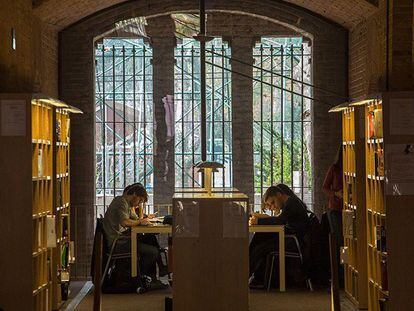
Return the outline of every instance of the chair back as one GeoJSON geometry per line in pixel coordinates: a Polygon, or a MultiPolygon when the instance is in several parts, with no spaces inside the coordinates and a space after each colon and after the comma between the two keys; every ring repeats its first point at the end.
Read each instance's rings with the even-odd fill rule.
{"type": "Polygon", "coordinates": [[[93,311],[101,311],[102,309],[101,282],[102,284],[102,261],[104,245],[103,218],[98,218],[96,224],[94,242],[92,255],[91,270],[91,274],[94,286],[94,296],[93,311]]]}
{"type": "Polygon", "coordinates": [[[91,275],[93,280],[96,271],[94,269],[97,262],[97,258],[98,254],[101,257],[100,262],[102,262],[102,257],[104,252],[105,246],[105,237],[103,229],[103,218],[97,218],[96,221],[94,240],[92,252],[91,263],[91,275]]]}
{"type": "Polygon", "coordinates": [[[321,228],[319,220],[316,215],[312,212],[308,210],[308,225],[306,233],[304,237],[304,247],[303,252],[304,260],[309,268],[311,266],[320,258],[320,244],[321,228]]]}

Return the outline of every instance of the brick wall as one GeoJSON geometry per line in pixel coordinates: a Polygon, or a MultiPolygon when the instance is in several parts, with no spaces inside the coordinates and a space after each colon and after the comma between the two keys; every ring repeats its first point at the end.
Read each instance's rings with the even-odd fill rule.
{"type": "Polygon", "coordinates": [[[42,92],[53,96],[57,96],[57,82],[58,78],[57,73],[58,54],[57,43],[57,32],[56,27],[43,23],[36,17],[32,13],[32,2],[29,0],[17,0],[13,1],[3,1],[0,12],[0,35],[2,42],[2,47],[0,50],[0,76],[2,77],[0,85],[0,92],[42,92]],[[16,40],[16,50],[12,50],[12,28],[15,28],[16,40]]]}
{"type": "MultiPolygon", "coordinates": [[[[35,13],[44,20],[48,22],[56,25],[63,29],[92,14],[118,4],[126,1],[124,0],[102,0],[98,1],[82,0],[35,0],[40,4],[36,6],[35,13]]],[[[350,28],[358,23],[358,21],[372,13],[375,9],[374,4],[379,0],[311,0],[307,1],[301,0],[284,0],[294,5],[299,6],[329,19],[345,27],[350,28]]],[[[222,2],[225,4],[225,0],[208,1],[207,6],[214,6],[214,2],[222,2]]],[[[149,8],[153,6],[155,1],[148,1],[143,4],[149,8]]],[[[170,5],[171,1],[164,6],[170,8],[180,4],[176,0],[174,5],[170,5]]],[[[247,5],[255,5],[255,2],[241,1],[247,5]]],[[[198,6],[198,1],[194,0],[192,2],[194,7],[198,6]]]]}
{"type": "Polygon", "coordinates": [[[363,97],[373,93],[385,90],[386,86],[386,0],[381,0],[377,10],[370,16],[351,29],[349,37],[349,94],[351,98],[363,97]]]}
{"type": "MultiPolygon", "coordinates": [[[[184,0],[179,5],[174,1],[160,1],[156,0],[151,2],[151,6],[136,1],[126,3],[98,13],[62,31],[60,48],[61,58],[60,95],[62,99],[81,108],[86,113],[82,116],[75,116],[73,120],[72,143],[72,200],[75,217],[73,217],[77,247],[76,252],[77,258],[76,273],[79,277],[88,275],[93,232],[94,194],[94,77],[93,43],[94,38],[112,29],[115,22],[135,16],[147,16],[174,11],[197,10],[198,6],[194,1],[184,0]]],[[[311,13],[281,2],[262,1],[260,7],[236,0],[231,0],[226,2],[216,1],[209,3],[209,10],[222,12],[209,18],[217,24],[217,29],[208,28],[211,33],[227,36],[235,45],[242,36],[249,42],[262,35],[299,33],[313,39],[313,83],[320,87],[345,95],[347,91],[347,30],[311,13]]],[[[316,100],[313,105],[314,130],[313,135],[314,146],[313,163],[314,169],[315,208],[320,214],[326,201],[320,190],[324,175],[335,154],[340,136],[340,125],[338,116],[327,114],[330,107],[342,101],[343,98],[331,97],[319,91],[315,91],[316,100]]],[[[252,146],[251,141],[243,152],[236,148],[240,142],[235,134],[234,148],[237,155],[235,159],[241,163],[252,163],[252,146]]],[[[253,175],[253,169],[239,174],[246,179],[240,187],[251,195],[253,175]]],[[[233,87],[232,97],[243,96],[246,105],[252,105],[248,95],[233,87]]],[[[249,109],[243,110],[240,119],[250,120],[249,109]]],[[[248,60],[251,46],[249,44],[247,54],[239,56],[248,60]]],[[[173,80],[173,72],[168,72],[169,79],[173,80]]],[[[171,179],[166,187],[173,188],[171,179]]],[[[237,124],[236,116],[233,122],[237,124]]]]}

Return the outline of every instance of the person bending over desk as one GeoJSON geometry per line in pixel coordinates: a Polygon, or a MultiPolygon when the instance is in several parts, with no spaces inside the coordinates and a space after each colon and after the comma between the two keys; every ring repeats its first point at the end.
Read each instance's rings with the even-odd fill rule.
{"type": "MultiPolygon", "coordinates": [[[[280,214],[278,216],[272,217],[265,214],[254,214],[249,221],[250,225],[285,225],[285,230],[286,234],[295,234],[301,245],[307,229],[308,223],[307,207],[296,195],[289,187],[284,184],[277,184],[279,185],[269,187],[265,193],[262,199],[265,208],[280,214]]],[[[264,278],[267,254],[278,250],[279,240],[277,233],[255,233],[249,247],[249,252],[250,286],[253,287],[264,284],[264,278]]],[[[287,251],[295,251],[296,247],[292,239],[287,239],[285,247],[287,251]]]]}
{"type": "MultiPolygon", "coordinates": [[[[108,243],[108,248],[119,237],[113,253],[120,253],[131,252],[131,243],[130,234],[128,228],[141,225],[149,225],[149,218],[154,217],[151,215],[147,218],[140,219],[135,212],[135,208],[145,203],[148,199],[148,194],[142,184],[136,183],[125,188],[122,196],[115,197],[108,208],[104,216],[103,225],[104,232],[108,243]]],[[[156,278],[156,263],[158,263],[160,277],[167,274],[167,268],[163,265],[160,254],[160,249],[155,235],[144,235],[139,237],[138,250],[140,261],[141,274],[152,278],[150,289],[163,288],[166,286],[156,278]]]]}

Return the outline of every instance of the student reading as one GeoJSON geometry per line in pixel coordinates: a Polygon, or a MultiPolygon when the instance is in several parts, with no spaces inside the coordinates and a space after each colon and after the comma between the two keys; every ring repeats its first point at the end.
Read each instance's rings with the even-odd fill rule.
{"type": "MultiPolygon", "coordinates": [[[[289,187],[284,184],[277,184],[279,185],[269,187],[265,193],[262,200],[265,208],[280,214],[276,217],[272,217],[265,214],[254,214],[250,219],[250,225],[285,225],[285,230],[286,234],[295,234],[301,245],[303,242],[303,238],[307,230],[308,222],[307,207],[295,194],[289,187]]],[[[252,286],[260,285],[264,283],[264,275],[267,255],[271,252],[278,251],[279,238],[277,233],[256,233],[250,243],[249,252],[250,284],[252,286]]],[[[293,240],[287,239],[285,247],[286,251],[293,251],[296,249],[293,240]]]]}
{"type": "MultiPolygon", "coordinates": [[[[140,219],[135,212],[135,208],[139,207],[148,200],[148,194],[142,184],[136,183],[125,188],[122,196],[115,197],[108,208],[104,216],[103,225],[104,232],[109,245],[111,245],[116,238],[121,237],[117,242],[113,253],[123,253],[131,251],[131,240],[128,228],[136,226],[149,224],[148,218],[154,217],[153,215],[140,219]]],[[[139,243],[137,247],[140,260],[140,271],[142,275],[148,276],[152,278],[151,288],[161,288],[165,286],[160,281],[156,279],[156,263],[158,263],[159,269],[159,276],[167,275],[167,268],[163,265],[160,254],[159,245],[155,236],[151,234],[147,234],[138,236],[139,243]]]]}

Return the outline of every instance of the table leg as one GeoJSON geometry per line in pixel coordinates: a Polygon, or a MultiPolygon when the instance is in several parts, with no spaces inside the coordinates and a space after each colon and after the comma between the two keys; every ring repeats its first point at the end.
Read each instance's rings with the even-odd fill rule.
{"type": "Polygon", "coordinates": [[[134,232],[134,230],[131,230],[131,275],[132,277],[136,277],[137,275],[137,233],[134,232]]]}
{"type": "Polygon", "coordinates": [[[279,279],[280,289],[281,293],[286,291],[285,282],[285,234],[284,230],[283,230],[279,232],[279,279]]]}

